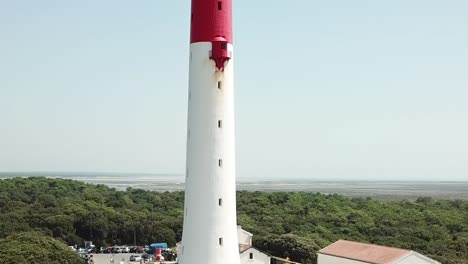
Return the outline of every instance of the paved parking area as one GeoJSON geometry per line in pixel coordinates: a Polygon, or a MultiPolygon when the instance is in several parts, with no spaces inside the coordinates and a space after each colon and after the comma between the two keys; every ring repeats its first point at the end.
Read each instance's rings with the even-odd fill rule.
{"type": "Polygon", "coordinates": [[[140,264],[140,262],[130,262],[129,259],[131,255],[137,255],[139,254],[131,253],[123,253],[119,254],[92,254],[93,256],[94,264],[111,264],[111,258],[112,256],[114,260],[113,264],[120,264],[123,258],[123,260],[125,264],[140,264]]]}
{"type": "MultiPolygon", "coordinates": [[[[122,260],[124,264],[140,264],[140,262],[139,261],[135,262],[130,261],[129,259],[131,255],[141,255],[143,254],[133,253],[123,253],[119,254],[90,254],[93,255],[94,264],[121,264],[120,263],[122,260]],[[114,262],[112,263],[111,261],[112,256],[114,260],[114,262]]],[[[172,261],[166,261],[164,262],[143,262],[141,263],[150,264],[175,264],[178,262],[172,261]]]]}

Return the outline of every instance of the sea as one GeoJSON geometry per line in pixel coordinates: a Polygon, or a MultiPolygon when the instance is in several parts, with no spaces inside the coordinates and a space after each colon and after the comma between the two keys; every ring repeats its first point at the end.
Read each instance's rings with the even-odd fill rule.
{"type": "MultiPolygon", "coordinates": [[[[468,200],[468,181],[374,181],[352,180],[315,180],[293,179],[237,179],[237,190],[244,191],[277,192],[308,192],[328,194],[339,194],[350,197],[369,197],[377,199],[390,200],[400,200],[405,199],[412,200],[421,197],[431,197],[437,199],[455,199],[468,200]]],[[[183,191],[185,186],[184,183],[184,175],[176,174],[121,173],[117,173],[45,172],[0,172],[0,179],[19,177],[42,177],[70,179],[92,184],[103,184],[118,190],[124,190],[128,188],[149,190],[162,192],[167,191],[183,191]]]]}

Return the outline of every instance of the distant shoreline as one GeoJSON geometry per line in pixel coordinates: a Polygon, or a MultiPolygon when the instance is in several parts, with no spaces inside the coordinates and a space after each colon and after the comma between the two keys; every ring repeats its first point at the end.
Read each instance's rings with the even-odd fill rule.
{"type": "MultiPolygon", "coordinates": [[[[44,171],[11,171],[13,172],[5,171],[0,171],[0,179],[16,177],[50,177],[73,178],[78,177],[78,178],[94,176],[103,177],[112,177],[123,178],[135,176],[140,177],[154,177],[170,179],[183,179],[184,174],[176,173],[156,173],[134,172],[136,173],[128,172],[70,172],[50,171],[52,172],[44,171]]],[[[378,180],[356,179],[332,179],[312,178],[308,179],[291,177],[281,178],[241,178],[237,177],[237,182],[263,182],[261,183],[290,182],[294,183],[301,182],[391,182],[403,182],[426,183],[457,183],[468,184],[468,178],[465,180],[422,180],[418,179],[414,180],[406,180],[402,179],[390,180],[378,180]]]]}
{"type": "MultiPolygon", "coordinates": [[[[250,180],[238,179],[237,184],[237,191],[244,191],[281,192],[318,192],[326,194],[340,194],[349,197],[370,197],[375,199],[390,200],[399,200],[406,199],[413,200],[417,198],[426,196],[438,199],[448,199],[452,200],[457,199],[468,200],[468,182],[458,181],[374,181],[352,180],[295,180],[291,179],[283,180],[276,179],[264,180],[250,180]]],[[[120,190],[124,190],[128,188],[149,190],[154,191],[184,191],[184,175],[168,174],[150,174],[140,173],[136,174],[126,173],[121,174],[105,173],[80,173],[14,172],[10,173],[6,172],[0,172],[0,179],[19,177],[42,177],[70,179],[92,184],[102,184],[120,190]]]]}

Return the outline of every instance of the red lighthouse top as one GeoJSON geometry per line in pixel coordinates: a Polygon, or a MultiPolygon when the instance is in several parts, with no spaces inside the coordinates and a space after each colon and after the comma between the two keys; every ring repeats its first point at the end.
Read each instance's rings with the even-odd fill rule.
{"type": "Polygon", "coordinates": [[[225,43],[233,44],[232,29],[232,0],[192,0],[191,27],[191,43],[202,42],[216,42],[220,40],[221,37],[225,43]]]}

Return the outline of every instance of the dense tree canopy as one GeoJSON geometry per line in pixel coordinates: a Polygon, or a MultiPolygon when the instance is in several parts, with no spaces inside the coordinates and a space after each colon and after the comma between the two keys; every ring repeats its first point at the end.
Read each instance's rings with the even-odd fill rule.
{"type": "Polygon", "coordinates": [[[80,257],[62,242],[39,232],[22,232],[24,233],[15,234],[3,239],[0,239],[0,263],[31,264],[42,264],[46,263],[51,264],[82,264],[83,262],[80,257]]]}
{"type": "MultiPolygon", "coordinates": [[[[459,200],[434,200],[425,196],[415,201],[382,201],[365,198],[348,198],[338,195],[327,195],[315,193],[289,192],[268,193],[264,192],[244,192],[238,192],[238,222],[245,229],[254,234],[254,245],[264,251],[280,257],[289,257],[293,260],[305,263],[315,263],[317,250],[339,239],[344,239],[367,242],[412,249],[438,260],[445,264],[466,264],[468,259],[468,202],[459,200]]],[[[0,179],[0,239],[19,232],[38,230],[71,245],[82,244],[84,240],[92,240],[99,246],[119,244],[148,244],[154,242],[166,242],[173,246],[181,239],[183,218],[183,192],[154,192],[129,188],[125,191],[118,191],[103,185],[92,185],[70,180],[39,178],[0,179]]]]}
{"type": "Polygon", "coordinates": [[[415,250],[437,260],[445,264],[468,263],[468,202],[459,200],[433,200],[427,197],[421,198],[414,201],[382,201],[365,198],[348,198],[338,195],[328,195],[296,192],[295,193],[239,192],[238,197],[238,221],[246,229],[255,234],[254,245],[270,253],[306,263],[315,263],[316,251],[339,239],[344,239],[371,243],[415,250]],[[305,250],[309,255],[304,255],[305,250]]]}

